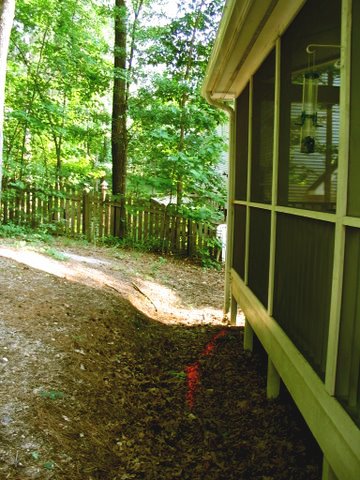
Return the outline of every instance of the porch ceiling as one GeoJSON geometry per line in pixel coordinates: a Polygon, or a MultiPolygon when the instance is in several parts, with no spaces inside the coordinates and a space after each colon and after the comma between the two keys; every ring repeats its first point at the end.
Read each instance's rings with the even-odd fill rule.
{"type": "Polygon", "coordinates": [[[284,31],[306,0],[227,0],[224,10],[218,33],[208,66],[202,90],[204,97],[208,92],[213,99],[230,100],[235,98],[239,95],[251,76],[273,47],[277,39],[284,31]]]}

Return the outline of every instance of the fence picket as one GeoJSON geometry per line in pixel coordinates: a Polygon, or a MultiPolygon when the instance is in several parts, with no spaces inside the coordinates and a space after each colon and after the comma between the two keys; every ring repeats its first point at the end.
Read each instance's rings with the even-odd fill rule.
{"type": "Polygon", "coordinates": [[[131,212],[132,212],[131,217],[132,215],[132,239],[133,241],[137,241],[137,222],[138,220],[137,215],[137,211],[134,210],[134,205],[132,205],[131,212]]]}
{"type": "Polygon", "coordinates": [[[76,199],[75,192],[72,190],[70,190],[71,198],[71,236],[74,237],[76,236],[76,220],[77,216],[76,199]]]}
{"type": "Polygon", "coordinates": [[[133,234],[132,230],[133,226],[132,205],[132,202],[130,198],[128,198],[126,203],[127,213],[127,231],[129,238],[133,238],[133,234]]]}
{"type": "Polygon", "coordinates": [[[146,205],[144,212],[144,225],[143,229],[144,239],[146,242],[149,238],[148,234],[149,228],[149,211],[147,206],[146,205]]]}
{"type": "Polygon", "coordinates": [[[111,226],[111,206],[109,200],[106,200],[105,207],[105,236],[110,236],[111,226]]]}
{"type": "Polygon", "coordinates": [[[143,211],[141,207],[138,210],[138,241],[142,241],[143,239],[143,211]]]}
{"type": "Polygon", "coordinates": [[[8,220],[8,198],[4,199],[1,206],[0,207],[2,207],[3,217],[3,222],[6,224],[8,220]]]}
{"type": "Polygon", "coordinates": [[[26,189],[25,209],[26,213],[26,222],[29,223],[31,222],[31,195],[30,188],[29,185],[26,189]]]}

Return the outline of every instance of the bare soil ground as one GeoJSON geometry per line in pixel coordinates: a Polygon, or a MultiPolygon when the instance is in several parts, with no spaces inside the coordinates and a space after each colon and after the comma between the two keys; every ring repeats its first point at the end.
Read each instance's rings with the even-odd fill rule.
{"type": "Polygon", "coordinates": [[[321,476],[319,451],[296,409],[286,394],[273,402],[266,401],[264,365],[260,354],[244,352],[242,348],[242,328],[227,327],[222,318],[223,272],[202,269],[188,261],[58,240],[52,246],[1,239],[0,244],[0,479],[145,480],[233,480],[249,479],[318,480],[321,476]],[[185,368],[195,363],[199,366],[200,380],[194,391],[194,405],[191,409],[186,401],[189,385],[185,368]],[[209,356],[200,354],[216,333],[224,329],[226,333],[219,338],[209,356]]]}

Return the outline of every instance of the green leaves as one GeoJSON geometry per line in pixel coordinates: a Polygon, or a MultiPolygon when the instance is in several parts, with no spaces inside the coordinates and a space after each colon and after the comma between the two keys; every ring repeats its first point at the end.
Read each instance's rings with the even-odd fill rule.
{"type": "Polygon", "coordinates": [[[40,396],[43,398],[47,398],[52,400],[63,399],[64,397],[64,393],[61,391],[49,390],[51,391],[44,390],[40,392],[40,396]]]}
{"type": "Polygon", "coordinates": [[[103,96],[108,89],[113,67],[106,56],[109,49],[104,33],[109,17],[99,13],[99,1],[67,0],[59,2],[44,0],[18,0],[17,5],[16,17],[12,34],[7,93],[7,118],[5,134],[5,163],[7,175],[11,178],[21,177],[28,180],[34,176],[33,172],[39,169],[39,165],[44,166],[48,176],[55,175],[55,169],[59,172],[66,162],[87,159],[88,166],[94,166],[94,158],[102,158],[103,140],[104,133],[109,127],[109,119],[103,96]]]}
{"type": "Polygon", "coordinates": [[[134,0],[127,2],[128,13],[102,0],[18,0],[9,59],[5,130],[4,166],[8,181],[35,182],[39,188],[51,184],[58,175],[74,183],[92,184],[94,179],[109,175],[112,160],[110,147],[112,84],[114,78],[131,84],[127,126],[128,144],[128,192],[144,195],[175,195],[178,188],[182,189],[182,196],[192,201],[187,206],[191,212],[223,200],[224,182],[216,173],[215,169],[223,150],[223,143],[214,130],[225,117],[205,102],[200,95],[200,88],[224,0],[188,0],[179,2],[177,19],[167,19],[160,14],[160,1],[134,0]],[[114,17],[127,21],[128,40],[126,68],[112,66],[114,17]],[[132,72],[127,68],[132,61],[132,72]]]}
{"type": "Polygon", "coordinates": [[[178,372],[174,371],[169,371],[169,374],[173,377],[183,380],[187,379],[186,378],[186,373],[183,371],[178,372]]]}
{"type": "Polygon", "coordinates": [[[40,457],[40,453],[36,451],[34,451],[31,453],[31,457],[35,460],[39,460],[40,457]]]}
{"type": "Polygon", "coordinates": [[[53,470],[55,466],[55,463],[54,462],[50,460],[51,461],[46,461],[43,465],[43,467],[47,470],[53,470]]]}
{"type": "Polygon", "coordinates": [[[216,172],[216,166],[222,154],[224,142],[216,133],[217,124],[224,120],[224,116],[206,103],[200,94],[200,88],[217,25],[219,10],[222,6],[222,1],[193,1],[179,2],[179,16],[163,26],[150,26],[144,31],[141,40],[148,54],[147,63],[156,67],[152,76],[146,76],[143,87],[138,89],[130,102],[130,114],[132,121],[129,148],[129,186],[152,191],[154,196],[169,195],[175,197],[177,192],[181,190],[181,197],[186,198],[186,210],[191,216],[195,213],[200,218],[208,218],[212,216],[211,202],[215,199],[224,204],[224,181],[216,172]]]}

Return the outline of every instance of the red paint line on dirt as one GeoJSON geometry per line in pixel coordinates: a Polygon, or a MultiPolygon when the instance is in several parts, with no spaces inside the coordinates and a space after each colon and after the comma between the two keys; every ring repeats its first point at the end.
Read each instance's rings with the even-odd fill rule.
{"type": "Polygon", "coordinates": [[[222,337],[224,337],[227,333],[227,331],[225,330],[221,330],[221,331],[214,335],[210,342],[207,344],[201,354],[201,356],[206,356],[210,354],[215,349],[217,340],[222,337]]]}
{"type": "MultiPolygon", "coordinates": [[[[186,401],[188,406],[191,411],[195,404],[195,394],[198,388],[200,381],[200,361],[196,361],[195,363],[188,365],[185,369],[186,374],[187,378],[187,386],[186,401]]],[[[205,347],[201,353],[199,358],[209,356],[214,351],[216,347],[216,343],[219,338],[226,336],[228,332],[226,330],[222,330],[214,335],[210,341],[205,347]]]]}
{"type": "Polygon", "coordinates": [[[187,386],[186,401],[188,406],[190,410],[194,407],[195,401],[195,392],[197,389],[198,384],[200,380],[200,362],[196,362],[188,366],[185,369],[187,377],[187,386]]]}

